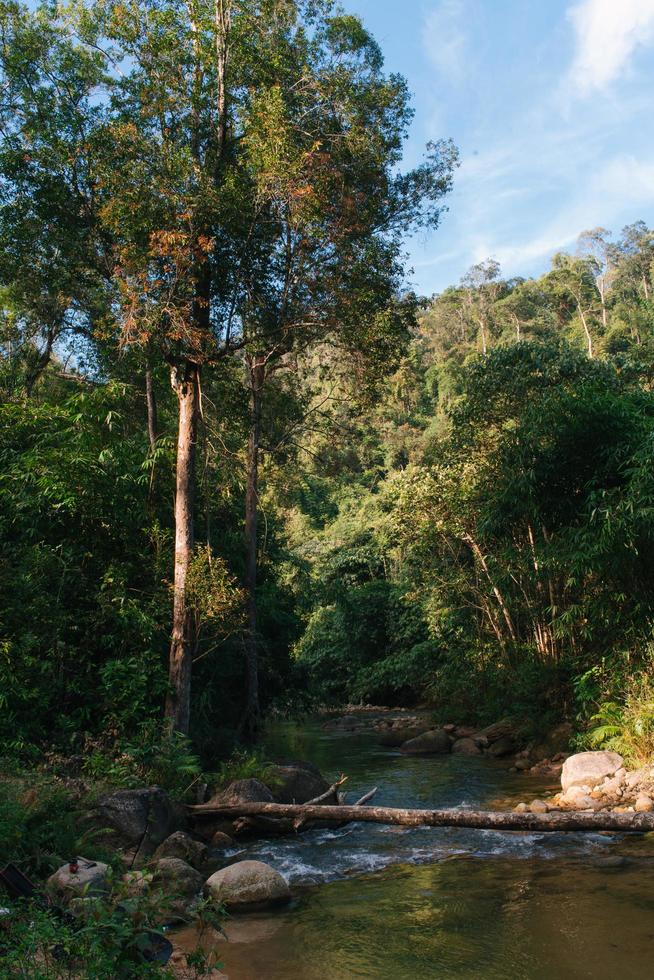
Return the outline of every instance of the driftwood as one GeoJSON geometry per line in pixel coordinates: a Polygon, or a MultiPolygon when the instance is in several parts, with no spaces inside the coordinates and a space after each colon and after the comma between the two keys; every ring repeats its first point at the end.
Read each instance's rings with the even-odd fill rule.
{"type": "Polygon", "coordinates": [[[206,804],[187,807],[191,817],[197,819],[220,816],[230,820],[240,817],[264,817],[268,818],[342,823],[352,821],[372,822],[410,826],[434,826],[511,831],[554,832],[578,831],[597,832],[654,832],[654,813],[631,813],[567,811],[538,814],[507,811],[476,811],[465,809],[432,810],[383,807],[367,807],[360,805],[367,798],[363,797],[357,805],[334,805],[259,803],[245,803],[228,806],[206,804]]]}
{"type": "MultiPolygon", "coordinates": [[[[235,833],[253,832],[273,836],[285,835],[293,831],[297,831],[306,823],[308,818],[303,814],[297,816],[290,821],[271,818],[265,815],[247,815],[243,813],[234,823],[234,829],[235,833]]],[[[343,774],[324,792],[301,806],[317,806],[329,800],[338,800],[340,796],[338,790],[349,778],[343,774]]],[[[361,801],[356,804],[360,805],[361,801]]]]}
{"type": "Polygon", "coordinates": [[[358,800],[353,805],[357,807],[365,805],[369,800],[373,798],[379,788],[375,787],[363,796],[358,800]]]}
{"type": "MultiPolygon", "coordinates": [[[[340,799],[339,788],[346,782],[348,778],[345,774],[341,774],[338,780],[330,786],[328,790],[322,794],[301,805],[304,808],[311,806],[317,806],[321,805],[331,798],[337,801],[340,806],[340,799]]],[[[294,819],[292,825],[292,829],[297,833],[308,820],[306,814],[301,814],[294,819]]]]}

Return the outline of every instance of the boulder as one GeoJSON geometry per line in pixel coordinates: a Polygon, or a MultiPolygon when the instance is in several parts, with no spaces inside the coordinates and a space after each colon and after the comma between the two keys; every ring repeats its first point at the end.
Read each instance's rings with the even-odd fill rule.
{"type": "Polygon", "coordinates": [[[481,755],[482,751],[473,738],[467,737],[457,739],[453,744],[452,749],[453,753],[469,755],[481,755]]]}
{"type": "Polygon", "coordinates": [[[161,890],[166,898],[166,906],[164,910],[164,917],[168,912],[175,918],[184,917],[189,907],[202,890],[203,879],[201,874],[183,860],[175,857],[160,858],[151,865],[153,874],[152,888],[161,890]]]}
{"type": "Polygon", "coordinates": [[[488,751],[490,755],[496,758],[501,758],[515,752],[516,745],[513,737],[506,735],[508,736],[503,736],[491,742],[488,751]]]}
{"type": "Polygon", "coordinates": [[[470,738],[474,737],[477,733],[476,729],[470,726],[458,726],[454,728],[453,736],[456,740],[463,738],[470,738]]]}
{"type": "Polygon", "coordinates": [[[594,799],[590,794],[591,791],[589,786],[575,786],[570,787],[564,792],[559,797],[561,804],[567,807],[575,809],[598,809],[601,805],[598,800],[594,799]]]}
{"type": "Polygon", "coordinates": [[[274,802],[274,798],[270,789],[262,782],[253,778],[234,781],[225,789],[214,795],[210,802],[216,805],[237,805],[241,803],[274,802]]]}
{"type": "Polygon", "coordinates": [[[150,855],[174,830],[174,811],[167,793],[161,787],[154,787],[118,791],[100,798],[90,817],[93,824],[103,830],[108,829],[110,833],[110,841],[123,848],[136,848],[138,858],[150,855]]]}
{"type": "Polygon", "coordinates": [[[50,898],[56,903],[67,905],[75,899],[107,895],[110,891],[109,869],[107,864],[100,862],[93,862],[83,858],[78,858],[78,871],[72,873],[68,863],[62,866],[46,880],[46,891],[50,898]]]}
{"type": "Polygon", "coordinates": [[[654,803],[648,794],[641,793],[637,798],[635,802],[634,808],[636,812],[649,812],[654,810],[654,803]]]}
{"type": "Polygon", "coordinates": [[[611,777],[623,766],[623,759],[618,753],[606,751],[591,751],[576,754],[567,758],[563,765],[561,776],[561,784],[564,792],[574,786],[585,786],[592,787],[607,777],[611,777]]]}
{"type": "Polygon", "coordinates": [[[488,726],[477,733],[478,737],[483,737],[487,739],[489,744],[506,737],[510,737],[515,739],[516,733],[516,728],[515,724],[511,718],[506,717],[493,724],[488,726]]]}
{"type": "Polygon", "coordinates": [[[447,733],[442,729],[435,729],[424,733],[402,744],[401,748],[402,752],[409,754],[427,755],[432,754],[443,754],[451,752],[451,741],[447,733]]]}
{"type": "Polygon", "coordinates": [[[529,810],[535,814],[544,814],[549,811],[549,807],[547,803],[541,800],[537,799],[533,800],[529,806],[529,810]]]}
{"type": "Polygon", "coordinates": [[[417,726],[415,727],[395,727],[386,730],[380,734],[379,740],[379,744],[385,747],[401,747],[405,742],[416,738],[428,730],[426,726],[417,726]]]}
{"type": "Polygon", "coordinates": [[[241,910],[251,908],[257,908],[290,900],[290,890],[286,881],[279,872],[262,862],[247,860],[238,862],[214,873],[205,883],[205,889],[209,896],[229,909],[241,910]]]}
{"type": "Polygon", "coordinates": [[[153,861],[165,858],[179,858],[196,869],[203,864],[207,855],[207,846],[203,843],[194,839],[188,834],[182,831],[176,831],[157,847],[153,855],[153,861]]]}
{"type": "Polygon", "coordinates": [[[515,767],[517,771],[521,771],[525,772],[531,769],[531,762],[527,757],[517,758],[515,762],[515,767]]]}
{"type": "Polygon", "coordinates": [[[152,872],[140,870],[126,872],[122,878],[125,891],[129,897],[141,897],[145,895],[149,892],[152,882],[153,876],[152,872]]]}
{"type": "Polygon", "coordinates": [[[234,846],[235,842],[233,838],[227,834],[221,831],[216,831],[211,838],[210,845],[212,849],[226,850],[234,846]]]}
{"type": "Polygon", "coordinates": [[[519,802],[514,808],[514,812],[519,813],[524,813],[529,812],[530,808],[525,802],[519,802]]]}
{"type": "MultiPolygon", "coordinates": [[[[276,802],[288,804],[303,804],[323,794],[329,790],[330,785],[322,776],[307,768],[291,765],[277,765],[274,770],[270,787],[272,791],[276,802]]],[[[335,798],[326,802],[337,802],[335,798]]]]}

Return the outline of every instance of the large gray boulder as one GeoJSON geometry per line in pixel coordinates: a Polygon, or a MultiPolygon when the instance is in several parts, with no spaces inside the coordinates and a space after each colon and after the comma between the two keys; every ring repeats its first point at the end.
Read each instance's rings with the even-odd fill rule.
{"type": "Polygon", "coordinates": [[[175,816],[174,810],[167,793],[161,787],[153,787],[120,791],[101,797],[90,817],[93,824],[101,829],[110,831],[110,842],[124,849],[135,848],[139,858],[150,855],[174,830],[175,816]]]}
{"type": "Polygon", "coordinates": [[[445,754],[450,752],[451,748],[451,740],[447,733],[442,729],[435,729],[426,732],[402,744],[401,751],[408,754],[423,754],[427,755],[432,754],[445,754]]]}
{"type": "Polygon", "coordinates": [[[564,793],[573,786],[582,786],[593,787],[607,777],[612,777],[623,765],[623,759],[618,753],[606,751],[590,751],[573,755],[566,759],[563,765],[561,776],[561,783],[564,793]]]}
{"type": "Polygon", "coordinates": [[[184,861],[178,858],[162,858],[151,864],[153,874],[152,881],[152,889],[162,891],[166,901],[162,910],[164,918],[184,918],[188,910],[202,890],[203,878],[201,874],[184,861]]]}
{"type": "Polygon", "coordinates": [[[294,803],[303,804],[322,795],[329,790],[330,785],[319,773],[299,765],[276,765],[274,769],[271,783],[269,787],[273,793],[276,802],[290,804],[294,803]]]}
{"type": "Polygon", "coordinates": [[[226,788],[213,796],[210,802],[219,805],[237,805],[241,803],[274,802],[274,798],[270,789],[262,781],[252,778],[235,781],[226,788]]]}
{"type": "Polygon", "coordinates": [[[203,879],[201,874],[182,859],[170,857],[160,859],[151,863],[151,867],[153,874],[152,884],[163,889],[166,893],[186,897],[192,897],[198,894],[202,889],[203,879]]]}
{"type": "Polygon", "coordinates": [[[67,905],[74,899],[89,897],[96,897],[108,894],[110,890],[109,869],[107,864],[100,862],[93,862],[83,858],[78,858],[78,871],[72,873],[68,863],[62,866],[46,880],[46,892],[55,903],[67,905]]]}
{"type": "MultiPolygon", "coordinates": [[[[244,803],[270,803],[275,801],[270,789],[262,781],[252,778],[235,781],[225,788],[214,795],[209,802],[218,806],[234,806],[244,803]]],[[[215,834],[219,832],[232,837],[235,832],[235,825],[233,820],[227,819],[223,816],[217,815],[215,819],[207,818],[198,823],[197,832],[209,843],[215,834]]]]}
{"type": "Polygon", "coordinates": [[[153,861],[166,858],[177,858],[196,868],[200,867],[204,862],[207,856],[207,846],[203,843],[194,839],[188,834],[182,831],[176,831],[158,846],[153,855],[153,861]]]}
{"type": "Polygon", "coordinates": [[[286,881],[279,872],[262,862],[248,860],[236,863],[214,873],[205,883],[205,890],[215,901],[230,909],[254,909],[287,901],[290,897],[290,890],[286,881]]]}
{"type": "Polygon", "coordinates": [[[452,749],[453,753],[468,755],[472,756],[481,755],[482,751],[473,738],[469,737],[458,738],[453,744],[452,749]]]}

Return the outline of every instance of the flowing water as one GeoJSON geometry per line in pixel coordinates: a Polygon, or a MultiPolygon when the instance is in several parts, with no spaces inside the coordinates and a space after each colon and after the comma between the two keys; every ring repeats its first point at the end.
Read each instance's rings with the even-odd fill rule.
{"type": "MultiPolygon", "coordinates": [[[[227,942],[212,933],[202,936],[202,946],[216,949],[225,975],[232,980],[347,980],[351,978],[469,980],[573,980],[642,980],[654,976],[654,836],[617,838],[608,835],[507,833],[440,828],[403,828],[372,824],[351,824],[340,829],[312,830],[293,838],[251,842],[229,856],[263,860],[285,874],[297,896],[287,909],[230,918],[226,924],[227,942]]],[[[379,746],[373,734],[334,734],[313,723],[302,726],[284,725],[269,733],[267,748],[272,757],[313,760],[329,777],[347,771],[351,800],[378,785],[375,804],[391,806],[499,808],[543,794],[548,785],[528,775],[509,773],[501,764],[460,755],[412,758],[379,746]]],[[[180,938],[187,948],[197,942],[197,934],[189,929],[180,938]]]]}

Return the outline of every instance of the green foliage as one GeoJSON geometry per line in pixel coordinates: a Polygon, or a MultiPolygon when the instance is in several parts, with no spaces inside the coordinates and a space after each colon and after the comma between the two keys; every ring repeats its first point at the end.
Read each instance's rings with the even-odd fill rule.
{"type": "MultiPolygon", "coordinates": [[[[112,980],[154,977],[168,977],[172,975],[167,967],[146,962],[142,955],[148,944],[147,930],[155,926],[166,901],[160,894],[135,898],[117,886],[108,900],[87,897],[82,904],[78,920],[74,925],[60,919],[56,915],[33,904],[15,904],[0,926],[0,967],[7,980],[69,980],[76,977],[85,980],[112,980]]],[[[199,978],[207,974],[199,961],[195,976],[199,978]]]]}
{"type": "Polygon", "coordinates": [[[94,780],[105,782],[113,786],[133,787],[156,784],[167,790],[175,798],[183,799],[191,788],[202,777],[202,767],[193,750],[189,739],[179,733],[162,733],[159,725],[153,723],[141,726],[134,739],[121,739],[119,734],[87,744],[83,769],[85,775],[94,780]]]}
{"type": "Polygon", "coordinates": [[[4,766],[0,772],[0,866],[11,861],[18,864],[28,873],[40,877],[50,873],[80,850],[81,843],[76,823],[78,806],[72,794],[59,782],[49,777],[31,772],[29,777],[4,766]]]}
{"type": "MultiPolygon", "coordinates": [[[[297,498],[312,522],[300,547],[310,563],[310,587],[304,586],[305,630],[294,649],[316,700],[431,700],[446,717],[482,722],[515,711],[535,730],[568,715],[584,727],[602,702],[622,704],[634,671],[652,674],[646,655],[654,609],[654,524],[652,358],[653,319],[646,317],[651,287],[651,245],[651,233],[641,225],[611,244],[601,228],[585,237],[579,258],[558,257],[551,272],[537,280],[503,282],[492,263],[483,264],[428,305],[409,353],[387,385],[381,401],[361,419],[348,420],[350,439],[330,443],[327,457],[310,465],[311,479],[337,515],[323,505],[318,518],[297,498]]],[[[617,736],[613,714],[595,738],[617,736]]],[[[323,447],[316,439],[308,445],[319,454],[323,447]]]]}
{"type": "Polygon", "coordinates": [[[642,765],[650,761],[654,756],[654,682],[650,673],[643,673],[629,679],[620,701],[603,701],[589,720],[589,728],[583,735],[582,744],[591,749],[601,748],[617,751],[632,765],[642,765]]]}
{"type": "Polygon", "coordinates": [[[225,787],[234,781],[246,779],[256,779],[270,786],[274,787],[276,779],[276,767],[265,760],[258,751],[235,750],[230,758],[221,763],[215,772],[210,775],[210,782],[217,788],[225,787]]]}
{"type": "Polygon", "coordinates": [[[0,633],[3,639],[0,661],[0,741],[38,741],[45,736],[79,740],[85,731],[97,731],[116,724],[125,728],[154,713],[166,687],[161,653],[166,641],[164,625],[169,601],[164,575],[169,559],[169,546],[156,520],[148,515],[148,483],[143,481],[144,439],[125,419],[135,395],[123,386],[112,385],[71,395],[58,405],[0,405],[0,510],[0,633]]]}
{"type": "MultiPolygon", "coordinates": [[[[576,255],[559,254],[538,280],[506,280],[492,258],[477,264],[455,285],[422,306],[404,285],[403,237],[411,230],[436,227],[458,158],[451,142],[428,145],[424,160],[406,174],[399,169],[411,110],[405,80],[384,72],[380,49],[357,17],[344,14],[329,0],[230,4],[231,18],[203,0],[193,8],[174,0],[127,5],[88,0],[30,8],[2,3],[0,202],[0,750],[34,764],[47,749],[82,754],[85,775],[121,786],[157,781],[179,797],[232,750],[241,724],[245,682],[243,584],[252,580],[243,545],[244,487],[259,456],[258,618],[247,648],[257,652],[263,706],[366,700],[408,703],[427,698],[463,720],[484,720],[507,710],[532,717],[533,728],[563,713],[591,723],[590,741],[644,756],[649,750],[649,644],[654,613],[654,233],[638,221],[614,239],[601,227],[581,235],[576,255]],[[193,640],[192,741],[161,736],[159,722],[167,693],[172,596],[177,402],[169,386],[170,367],[202,379],[196,480],[188,492],[196,538],[181,604],[193,640]],[[144,379],[158,406],[157,432],[148,431],[144,379]]],[[[260,757],[235,755],[218,770],[218,781],[267,772],[260,757]]],[[[15,827],[2,811],[13,848],[25,814],[20,807],[15,827]]]]}

